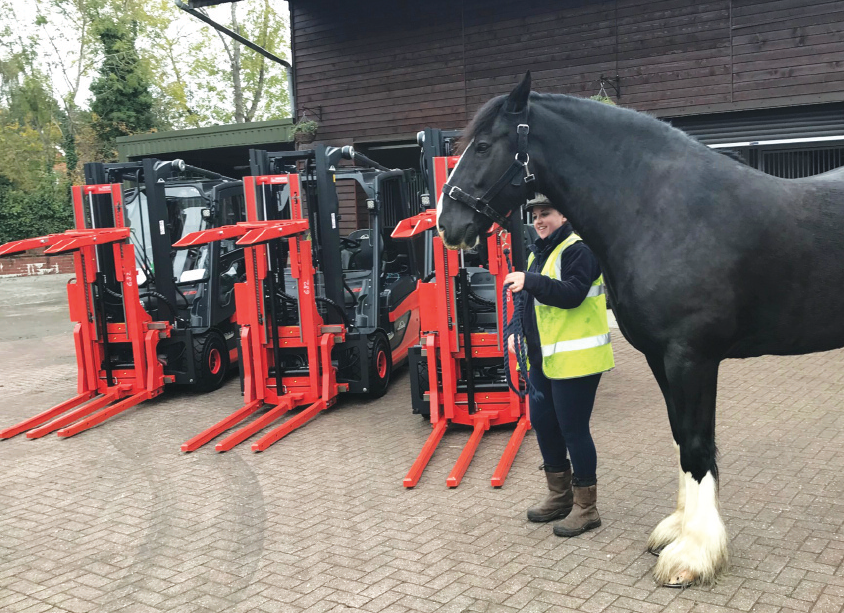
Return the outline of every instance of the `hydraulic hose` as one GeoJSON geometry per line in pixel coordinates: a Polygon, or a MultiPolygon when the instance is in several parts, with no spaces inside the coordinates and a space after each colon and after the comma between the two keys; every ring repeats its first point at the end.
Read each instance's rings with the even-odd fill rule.
{"type": "Polygon", "coordinates": [[[389,171],[392,170],[380,164],[369,158],[365,155],[354,150],[353,155],[353,159],[354,161],[375,169],[383,171],[389,171]]]}
{"type": "MultiPolygon", "coordinates": [[[[315,296],[315,301],[323,303],[334,309],[342,319],[347,329],[352,329],[354,326],[349,319],[344,309],[340,307],[337,303],[325,297],[315,296]]],[[[292,304],[298,304],[298,299],[292,295],[279,291],[276,295],[283,300],[292,304]]]]}

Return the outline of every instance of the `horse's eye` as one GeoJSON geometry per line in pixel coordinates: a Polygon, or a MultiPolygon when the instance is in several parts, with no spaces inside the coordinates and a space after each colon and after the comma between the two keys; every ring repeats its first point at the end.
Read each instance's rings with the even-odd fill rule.
{"type": "Polygon", "coordinates": [[[483,153],[489,150],[490,146],[488,143],[478,143],[476,146],[476,151],[479,153],[483,153]]]}

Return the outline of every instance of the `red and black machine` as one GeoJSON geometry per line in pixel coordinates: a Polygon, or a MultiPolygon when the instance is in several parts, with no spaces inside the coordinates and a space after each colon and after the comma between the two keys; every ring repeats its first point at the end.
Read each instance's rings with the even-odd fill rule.
{"type": "MultiPolygon", "coordinates": [[[[446,481],[449,488],[459,485],[485,432],[492,426],[517,424],[491,480],[493,486],[500,487],[504,482],[530,424],[526,400],[508,387],[504,367],[505,358],[509,360],[511,373],[517,373],[516,357],[507,351],[503,335],[504,325],[500,303],[504,279],[508,272],[505,249],[523,255],[524,247],[521,219],[513,218],[514,234],[495,225],[475,252],[459,252],[446,249],[439,237],[433,234],[436,222],[436,211],[431,209],[402,222],[393,233],[393,238],[409,238],[429,233],[435,273],[434,282],[419,284],[420,302],[433,306],[422,311],[422,342],[410,351],[409,360],[413,411],[430,419],[433,429],[420,454],[403,481],[405,487],[415,486],[449,425],[456,424],[473,427],[471,436],[446,481]],[[522,239],[511,245],[512,236],[522,239]]],[[[429,156],[432,184],[429,188],[433,194],[439,194],[458,158],[429,156]]],[[[425,131],[425,141],[435,143],[443,139],[439,130],[425,131]]]]}
{"type": "Polygon", "coordinates": [[[75,228],[64,233],[12,242],[0,247],[0,256],[43,247],[48,254],[74,253],[75,279],[67,286],[78,368],[76,397],[0,432],[0,438],[9,438],[27,431],[27,438],[38,438],[56,430],[59,436],[68,438],[161,393],[166,383],[184,384],[204,391],[220,386],[236,344],[226,341],[234,336],[234,305],[227,277],[242,261],[242,254],[200,251],[173,256],[171,243],[184,232],[218,224],[223,217],[237,216],[237,194],[242,193],[241,182],[175,161],[147,160],[117,164],[85,164],[86,184],[72,188],[75,228]]]}
{"type": "Polygon", "coordinates": [[[252,451],[261,451],[335,403],[341,391],[379,397],[385,393],[395,366],[407,359],[408,350],[419,340],[420,321],[417,282],[423,271],[416,245],[389,237],[395,225],[410,216],[408,171],[386,169],[349,147],[337,148],[318,145],[313,150],[271,153],[257,149],[250,152],[251,177],[244,177],[247,222],[185,237],[176,247],[193,247],[222,240],[233,240],[246,250],[246,279],[236,287],[245,406],[182,445],[182,451],[194,451],[232,428],[236,428],[216,444],[216,451],[227,451],[267,427],[293,409],[304,406],[295,416],[271,428],[252,444],[252,451]],[[370,228],[355,231],[345,237],[340,237],[337,183],[351,182],[364,193],[370,228]],[[364,166],[345,167],[338,164],[345,159],[364,166]],[[263,409],[259,418],[247,420],[263,409]]]}

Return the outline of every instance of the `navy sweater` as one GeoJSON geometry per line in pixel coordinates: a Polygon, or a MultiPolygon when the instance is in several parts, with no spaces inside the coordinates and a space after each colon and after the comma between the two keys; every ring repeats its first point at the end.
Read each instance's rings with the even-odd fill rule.
{"type": "Polygon", "coordinates": [[[534,299],[545,305],[565,309],[577,308],[585,299],[592,284],[601,274],[600,265],[588,246],[581,240],[563,250],[557,281],[540,273],[550,253],[573,232],[571,224],[567,222],[545,239],[538,238],[532,248],[535,258],[525,275],[524,289],[527,293],[528,299],[525,305],[525,313],[523,324],[528,346],[528,357],[532,365],[542,364],[541,347],[536,319],[534,299]]]}

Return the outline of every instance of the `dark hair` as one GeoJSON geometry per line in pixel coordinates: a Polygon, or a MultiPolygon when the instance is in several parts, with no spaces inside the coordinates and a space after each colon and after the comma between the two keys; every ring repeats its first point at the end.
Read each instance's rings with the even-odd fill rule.
{"type": "Polygon", "coordinates": [[[459,143],[458,152],[462,153],[468,145],[476,136],[480,132],[490,127],[499,113],[507,97],[506,95],[502,95],[487,101],[477,112],[467,127],[461,135],[459,143]]]}

